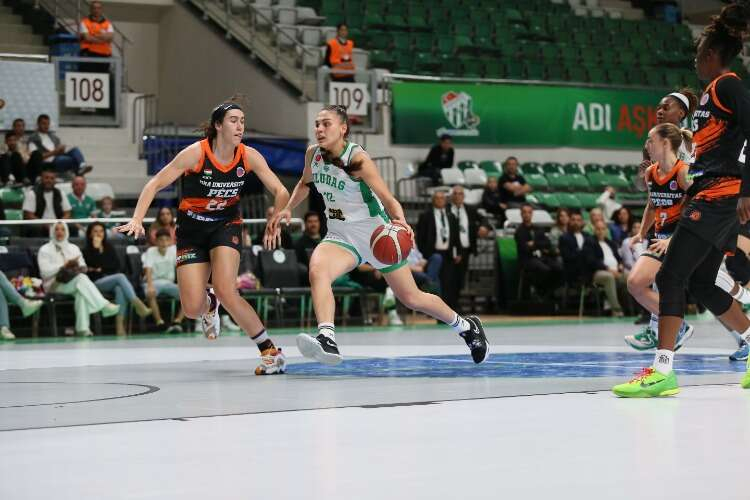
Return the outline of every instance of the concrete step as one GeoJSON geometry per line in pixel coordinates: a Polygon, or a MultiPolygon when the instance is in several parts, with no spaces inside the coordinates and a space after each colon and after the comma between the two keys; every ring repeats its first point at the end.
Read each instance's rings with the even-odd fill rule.
{"type": "Polygon", "coordinates": [[[5,15],[12,14],[13,12],[12,8],[10,7],[0,5],[0,15],[5,15]]]}
{"type": "Polygon", "coordinates": [[[32,54],[49,55],[49,50],[47,46],[41,45],[29,45],[7,44],[0,43],[0,53],[25,54],[32,54]]]}
{"type": "Polygon", "coordinates": [[[0,12],[0,24],[24,24],[21,16],[10,13],[4,13],[0,12]]]}
{"type": "Polygon", "coordinates": [[[44,46],[42,35],[36,35],[32,33],[25,33],[7,32],[0,30],[0,44],[25,45],[37,45],[44,46]]]}
{"type": "Polygon", "coordinates": [[[138,196],[149,179],[145,174],[139,177],[130,176],[110,177],[105,177],[97,175],[96,170],[90,173],[87,177],[91,182],[101,182],[111,185],[115,193],[116,198],[121,198],[125,197],[134,198],[138,196]]]}
{"type": "Polygon", "coordinates": [[[32,27],[28,25],[22,24],[6,24],[0,23],[0,33],[20,33],[27,34],[25,33],[32,34],[32,27]]]}

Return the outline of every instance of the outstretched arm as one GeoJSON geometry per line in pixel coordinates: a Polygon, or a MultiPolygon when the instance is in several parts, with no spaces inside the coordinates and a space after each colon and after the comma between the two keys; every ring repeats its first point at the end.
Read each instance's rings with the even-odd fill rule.
{"type": "Polygon", "coordinates": [[[115,230],[132,236],[137,238],[146,233],[143,227],[143,219],[157,192],[173,183],[189,169],[194,168],[200,159],[200,143],[195,143],[183,150],[166,166],[157,174],[149,180],[143,189],[130,222],[124,225],[116,227],[115,230]]]}
{"type": "Polygon", "coordinates": [[[295,208],[308,196],[310,190],[308,185],[312,180],[312,170],[310,166],[312,156],[315,146],[309,146],[305,154],[304,167],[302,176],[296,185],[291,195],[288,199],[286,205],[276,210],[272,219],[269,223],[268,230],[275,232],[280,231],[280,225],[283,221],[288,225],[291,218],[291,211],[295,208]]]}
{"type": "MultiPolygon", "coordinates": [[[[289,200],[289,193],[277,177],[271,170],[263,156],[255,149],[245,146],[247,158],[256,174],[262,183],[274,196],[274,213],[280,212],[287,204],[289,200]]],[[[281,246],[281,232],[278,225],[273,225],[274,217],[267,223],[264,238],[264,247],[268,249],[274,249],[281,246]]]]}

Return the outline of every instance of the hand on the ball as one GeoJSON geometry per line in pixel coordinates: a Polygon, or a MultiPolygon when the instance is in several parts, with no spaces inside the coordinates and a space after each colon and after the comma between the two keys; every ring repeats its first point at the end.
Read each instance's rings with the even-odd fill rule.
{"type": "Polygon", "coordinates": [[[390,222],[402,226],[407,230],[412,242],[412,246],[416,246],[415,238],[415,234],[413,230],[409,224],[403,219],[394,219],[390,222]]]}

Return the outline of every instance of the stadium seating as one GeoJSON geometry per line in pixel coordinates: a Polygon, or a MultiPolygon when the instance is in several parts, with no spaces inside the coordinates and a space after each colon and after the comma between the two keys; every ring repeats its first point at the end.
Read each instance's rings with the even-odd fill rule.
{"type": "MultiPolygon", "coordinates": [[[[694,72],[681,70],[694,58],[694,46],[689,26],[681,24],[666,24],[660,21],[623,19],[621,11],[577,6],[572,9],[570,3],[545,0],[512,0],[473,3],[469,9],[462,0],[440,0],[428,3],[423,0],[386,1],[334,0],[297,0],[298,5],[314,8],[331,25],[346,21],[357,46],[373,51],[370,61],[375,66],[405,73],[455,75],[473,77],[585,82],[599,84],[626,85],[634,84],[659,87],[688,85],[699,88],[694,72]],[[453,63],[456,56],[461,56],[460,67],[453,63]]],[[[733,69],[747,73],[739,62],[733,69]]]]}

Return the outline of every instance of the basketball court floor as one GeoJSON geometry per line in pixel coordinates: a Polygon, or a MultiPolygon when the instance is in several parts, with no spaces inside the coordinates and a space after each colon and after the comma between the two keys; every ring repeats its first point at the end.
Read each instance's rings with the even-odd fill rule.
{"type": "Polygon", "coordinates": [[[338,367],[324,367],[299,358],[292,331],[274,335],[289,357],[288,375],[268,377],[253,376],[258,351],[250,341],[235,334],[211,343],[198,336],[0,343],[0,499],[428,499],[572,498],[579,499],[747,499],[747,465],[750,454],[750,392],[738,387],[746,363],[731,363],[727,356],[736,346],[714,321],[696,321],[696,335],[675,360],[682,393],[668,399],[622,400],[608,390],[651,361],[652,354],[631,352],[621,338],[635,329],[630,322],[555,322],[487,326],[493,354],[484,365],[471,363],[465,346],[446,328],[436,326],[398,329],[349,330],[336,336],[346,360],[338,367]]]}

